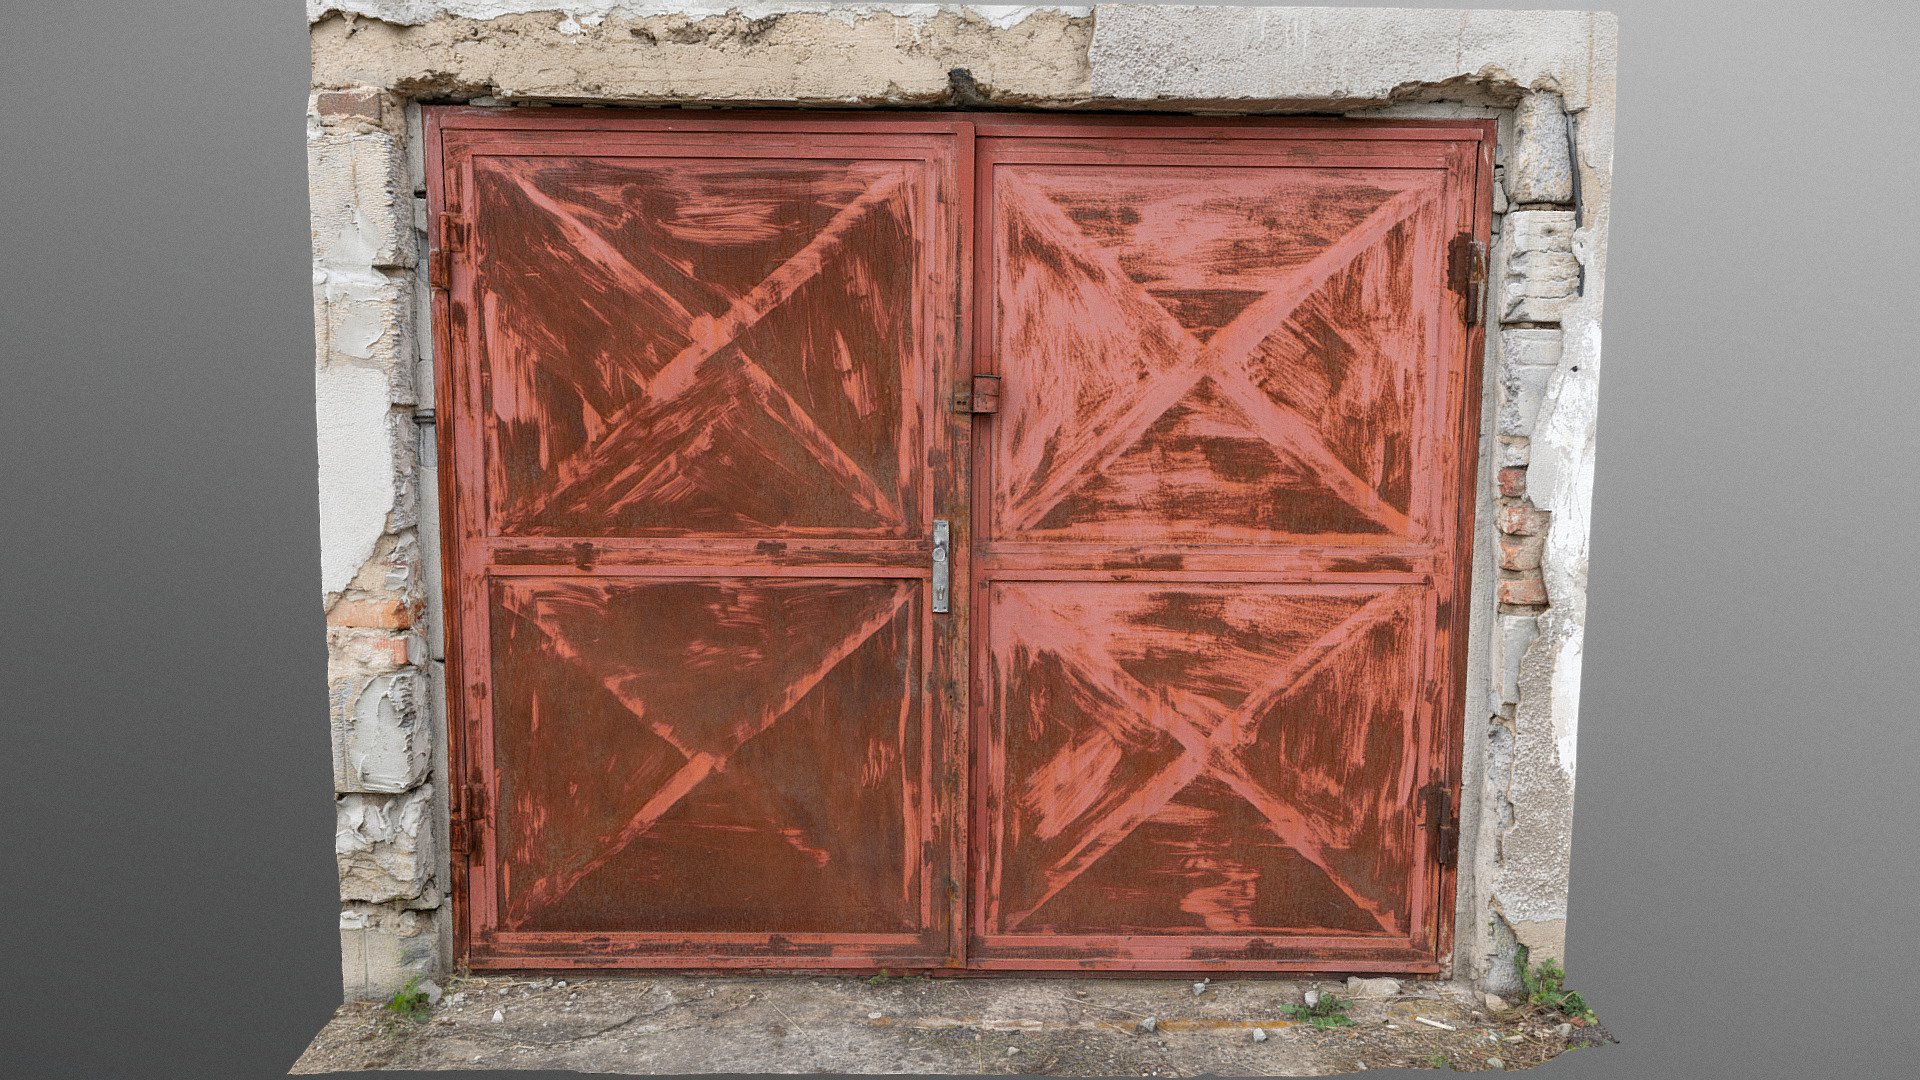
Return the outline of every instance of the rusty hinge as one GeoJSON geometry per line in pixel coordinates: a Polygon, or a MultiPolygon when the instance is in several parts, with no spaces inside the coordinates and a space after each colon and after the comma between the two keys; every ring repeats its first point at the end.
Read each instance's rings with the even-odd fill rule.
{"type": "Polygon", "coordinates": [[[467,250],[469,227],[465,218],[442,211],[435,218],[430,237],[428,257],[428,278],[430,287],[444,290],[450,287],[452,253],[467,250]]]}
{"type": "Polygon", "coordinates": [[[1444,866],[1454,866],[1458,855],[1459,826],[1450,789],[1445,784],[1432,784],[1422,791],[1424,822],[1432,838],[1429,847],[1435,861],[1444,866]]]}
{"type": "Polygon", "coordinates": [[[450,845],[457,856],[471,857],[479,847],[479,836],[485,817],[487,791],[484,785],[476,781],[469,781],[459,789],[461,794],[457,804],[450,808],[450,845]]]}
{"type": "Polygon", "coordinates": [[[977,375],[972,375],[969,387],[956,391],[954,408],[956,412],[964,414],[990,414],[998,411],[1000,392],[1000,377],[996,375],[977,375]]]}
{"type": "Polygon", "coordinates": [[[1477,325],[1481,322],[1485,299],[1485,289],[1487,277],[1487,246],[1469,233],[1459,233],[1448,246],[1448,286],[1462,297],[1464,304],[1464,317],[1467,325],[1477,325]]]}

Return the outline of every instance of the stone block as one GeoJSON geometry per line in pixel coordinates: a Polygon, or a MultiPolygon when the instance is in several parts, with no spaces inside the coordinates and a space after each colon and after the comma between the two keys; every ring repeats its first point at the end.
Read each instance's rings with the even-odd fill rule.
{"type": "Polygon", "coordinates": [[[1526,469],[1522,467],[1501,467],[1496,476],[1497,489],[1500,496],[1510,498],[1523,498],[1526,493],[1526,469]]]}
{"type": "Polygon", "coordinates": [[[1548,515],[1530,506],[1521,504],[1499,506],[1495,513],[1497,527],[1503,533],[1516,536],[1529,536],[1545,533],[1548,515]]]}
{"type": "Polygon", "coordinates": [[[1496,462],[1500,467],[1526,467],[1530,461],[1530,439],[1522,436],[1500,436],[1497,443],[1496,462]]]}
{"type": "Polygon", "coordinates": [[[317,266],[342,269],[411,267],[415,259],[411,193],[406,182],[405,153],[396,138],[383,131],[343,131],[322,129],[308,139],[310,213],[313,254],[317,266]]]}
{"type": "Polygon", "coordinates": [[[1573,175],[1568,120],[1557,95],[1545,92],[1528,93],[1515,108],[1515,140],[1504,171],[1508,199],[1515,204],[1570,204],[1573,200],[1573,175]]]}
{"type": "Polygon", "coordinates": [[[436,907],[439,897],[433,887],[436,856],[432,824],[433,784],[424,785],[399,795],[349,794],[339,797],[336,806],[336,852],[342,900],[376,903],[401,902],[405,907],[436,907]]]}
{"type": "Polygon", "coordinates": [[[1498,585],[1498,598],[1500,603],[1521,606],[1535,606],[1547,604],[1548,598],[1545,583],[1539,575],[1501,580],[1498,585]]]}
{"type": "Polygon", "coordinates": [[[395,403],[411,403],[417,399],[410,353],[411,290],[405,276],[391,276],[378,269],[315,268],[313,280],[317,357],[319,365],[355,365],[379,369],[388,381],[388,400],[395,403]]]}
{"type": "Polygon", "coordinates": [[[1563,352],[1563,331],[1556,328],[1505,328],[1500,333],[1502,363],[1510,367],[1522,367],[1535,366],[1551,368],[1559,366],[1563,352]]]}
{"type": "Polygon", "coordinates": [[[347,1000],[387,1000],[413,977],[437,974],[439,967],[436,956],[437,932],[431,913],[387,908],[355,903],[347,905],[340,914],[343,986],[347,1000]]]}
{"type": "Polygon", "coordinates": [[[1501,569],[1513,571],[1534,571],[1539,569],[1544,552],[1545,535],[1519,536],[1502,534],[1499,539],[1499,556],[1498,563],[1501,569]]]}
{"type": "Polygon", "coordinates": [[[1574,212],[1553,210],[1520,210],[1507,214],[1497,261],[1501,269],[1499,302],[1502,322],[1559,322],[1567,302],[1579,293],[1581,268],[1573,253],[1574,212]]]}
{"type": "Polygon", "coordinates": [[[1298,7],[1240,7],[1110,3],[1096,5],[1090,57],[1092,90],[1096,97],[1127,100],[1217,100],[1337,102],[1350,106],[1389,102],[1411,85],[1435,85],[1473,75],[1516,91],[1543,84],[1561,87],[1577,106],[1588,94],[1594,38],[1612,32],[1612,18],[1582,12],[1298,7]]]}
{"type": "Polygon", "coordinates": [[[1555,368],[1527,365],[1508,365],[1501,372],[1499,402],[1496,418],[1496,433],[1505,436],[1532,436],[1555,368]]]}
{"type": "Polygon", "coordinates": [[[379,90],[368,88],[360,88],[352,90],[322,91],[315,95],[314,112],[322,118],[340,118],[365,120],[377,124],[382,116],[382,96],[379,90]]]}
{"type": "Polygon", "coordinates": [[[411,790],[427,779],[430,763],[432,726],[426,714],[427,697],[421,676],[411,669],[377,676],[359,683],[356,692],[343,694],[334,711],[335,789],[339,793],[398,794],[411,790]]]}
{"type": "Polygon", "coordinates": [[[1500,699],[1503,704],[1516,704],[1519,699],[1518,683],[1520,666],[1526,650],[1538,636],[1538,618],[1531,615],[1503,615],[1498,616],[1498,635],[1496,643],[1500,653],[1500,662],[1497,666],[1500,673],[1500,699]]]}

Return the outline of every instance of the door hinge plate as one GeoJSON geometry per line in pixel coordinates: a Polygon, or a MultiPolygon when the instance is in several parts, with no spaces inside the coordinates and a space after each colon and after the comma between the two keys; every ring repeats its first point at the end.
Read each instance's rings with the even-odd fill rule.
{"type": "Polygon", "coordinates": [[[428,264],[428,279],[430,287],[444,290],[450,288],[452,254],[467,249],[469,228],[465,217],[441,211],[435,218],[429,239],[428,264]]]}
{"type": "Polygon", "coordinates": [[[1445,784],[1434,784],[1423,789],[1421,810],[1431,839],[1429,849],[1435,861],[1443,866],[1454,866],[1458,857],[1459,824],[1452,793],[1445,784]]]}
{"type": "Polygon", "coordinates": [[[1487,274],[1487,246],[1468,232],[1457,235],[1448,246],[1448,275],[1449,287],[1461,296],[1464,306],[1463,316],[1468,326],[1479,325],[1483,315],[1487,274]]]}
{"type": "Polygon", "coordinates": [[[479,835],[486,816],[486,787],[478,782],[471,781],[461,786],[459,803],[450,810],[450,844],[455,854],[465,857],[472,857],[480,847],[479,835]]]}
{"type": "Polygon", "coordinates": [[[957,391],[955,397],[955,411],[964,414],[990,414],[998,411],[1001,379],[996,375],[973,375],[968,386],[957,391]]]}

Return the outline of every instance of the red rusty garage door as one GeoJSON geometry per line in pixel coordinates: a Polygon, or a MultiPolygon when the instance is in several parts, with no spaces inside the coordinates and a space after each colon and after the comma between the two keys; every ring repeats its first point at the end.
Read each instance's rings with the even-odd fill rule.
{"type": "Polygon", "coordinates": [[[1456,781],[1477,335],[1463,319],[1492,138],[1486,125],[1206,124],[931,115],[893,119],[443,109],[429,114],[447,573],[457,921],[463,958],[476,967],[570,966],[1437,971],[1450,933],[1450,800],[1456,781]]]}

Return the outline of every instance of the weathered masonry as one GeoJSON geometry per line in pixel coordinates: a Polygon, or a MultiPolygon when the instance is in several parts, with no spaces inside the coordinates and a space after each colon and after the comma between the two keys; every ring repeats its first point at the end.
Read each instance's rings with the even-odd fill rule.
{"type": "Polygon", "coordinates": [[[469,966],[1389,971],[1506,987],[1515,945],[1562,952],[1612,130],[1613,20],[1589,13],[1173,7],[700,6],[315,0],[311,155],[323,542],[346,992],[382,996],[414,972],[469,966]]]}

